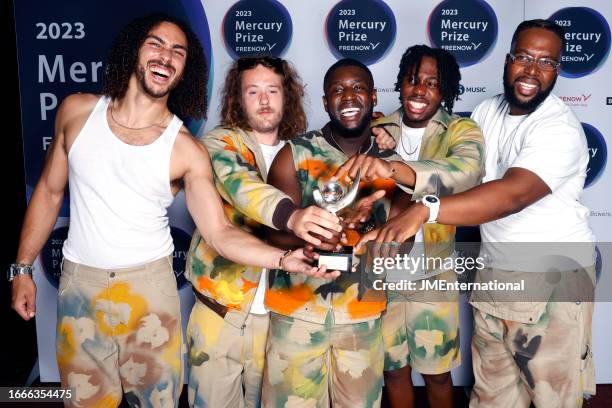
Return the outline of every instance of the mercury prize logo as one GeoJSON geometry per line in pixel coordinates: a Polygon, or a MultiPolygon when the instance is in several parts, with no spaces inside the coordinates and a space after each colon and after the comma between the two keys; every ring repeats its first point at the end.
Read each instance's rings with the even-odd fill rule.
{"type": "Polygon", "coordinates": [[[224,18],[223,25],[224,40],[227,51],[234,60],[245,56],[270,55],[281,57],[289,45],[292,35],[292,21],[286,8],[276,0],[241,0],[234,4],[227,12],[224,18]]]}
{"type": "Polygon", "coordinates": [[[553,13],[549,19],[553,21],[564,29],[566,45],[561,60],[561,75],[570,78],[576,78],[588,75],[596,71],[605,62],[610,50],[611,36],[609,24],[604,17],[597,11],[587,7],[568,7],[553,13]]]}
{"type": "Polygon", "coordinates": [[[396,31],[396,23],[394,14],[384,2],[379,0],[343,0],[336,4],[328,14],[325,25],[327,42],[332,53],[338,58],[352,58],[360,61],[365,64],[372,64],[384,57],[395,41],[396,31]]]}
{"type": "Polygon", "coordinates": [[[444,49],[454,55],[458,63],[462,67],[470,66],[484,59],[492,49],[497,40],[498,30],[498,24],[496,16],[493,10],[485,1],[479,0],[466,1],[462,0],[444,0],[434,8],[429,17],[428,28],[430,42],[434,47],[444,49]]]}

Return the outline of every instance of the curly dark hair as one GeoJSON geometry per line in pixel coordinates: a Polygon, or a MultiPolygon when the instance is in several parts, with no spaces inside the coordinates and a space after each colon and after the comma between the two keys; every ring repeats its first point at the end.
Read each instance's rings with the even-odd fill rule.
{"type": "Polygon", "coordinates": [[[402,82],[406,76],[419,71],[422,58],[426,56],[432,58],[436,61],[438,70],[438,79],[440,83],[440,90],[442,97],[442,106],[451,114],[455,100],[459,100],[461,73],[460,75],[459,67],[453,55],[447,51],[442,49],[435,49],[425,45],[416,45],[407,49],[404,53],[401,60],[395,86],[395,91],[400,91],[402,82]]]}
{"type": "Polygon", "coordinates": [[[206,59],[200,42],[192,30],[184,21],[164,13],[155,12],[135,19],[123,28],[115,40],[109,52],[104,77],[104,86],[101,93],[115,99],[122,99],[127,92],[129,79],[137,68],[139,50],[151,30],[162,22],[168,22],[174,24],[180,28],[186,36],[188,44],[184,71],[181,79],[175,88],[171,90],[168,99],[168,109],[184,119],[188,117],[198,119],[206,117],[208,72],[206,59]]]}
{"type": "Polygon", "coordinates": [[[227,73],[222,93],[221,125],[230,128],[239,128],[247,130],[252,130],[241,103],[241,85],[242,73],[246,70],[254,68],[259,65],[269,68],[282,77],[284,101],[283,115],[279,127],[279,139],[288,140],[305,132],[307,128],[307,118],[303,107],[304,85],[296,70],[286,60],[269,56],[259,56],[257,57],[242,57],[234,62],[227,73]]]}

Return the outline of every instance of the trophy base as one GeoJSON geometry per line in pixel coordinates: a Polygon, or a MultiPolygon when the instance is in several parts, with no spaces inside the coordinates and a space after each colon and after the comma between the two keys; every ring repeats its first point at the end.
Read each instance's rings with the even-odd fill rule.
{"type": "Polygon", "coordinates": [[[352,273],[352,261],[353,247],[349,246],[343,246],[339,251],[335,252],[326,252],[315,250],[319,255],[318,263],[317,266],[319,267],[325,265],[328,271],[332,271],[336,270],[342,273],[352,273]]]}

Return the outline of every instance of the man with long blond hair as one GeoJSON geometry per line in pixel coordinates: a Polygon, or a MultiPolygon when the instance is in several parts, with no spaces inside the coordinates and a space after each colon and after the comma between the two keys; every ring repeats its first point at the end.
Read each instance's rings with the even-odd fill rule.
{"type": "MultiPolygon", "coordinates": [[[[330,244],[321,244],[321,238],[328,238],[341,229],[336,216],[318,207],[298,208],[288,196],[275,188],[266,184],[268,170],[276,154],[284,145],[285,141],[306,131],[307,122],[302,103],[304,90],[301,80],[292,66],[280,58],[263,56],[241,58],[233,63],[228,72],[222,94],[221,125],[200,139],[209,151],[213,165],[217,190],[223,199],[226,213],[232,222],[256,236],[262,236],[263,225],[292,232],[319,248],[330,249],[330,244]]],[[[269,316],[263,302],[266,278],[265,269],[256,266],[233,263],[219,255],[197,230],[193,237],[189,253],[187,273],[196,293],[196,300],[188,325],[189,365],[189,401],[192,406],[231,407],[244,406],[259,407],[265,348],[269,322],[269,316]]],[[[334,273],[321,272],[332,278],[334,273]]]]}

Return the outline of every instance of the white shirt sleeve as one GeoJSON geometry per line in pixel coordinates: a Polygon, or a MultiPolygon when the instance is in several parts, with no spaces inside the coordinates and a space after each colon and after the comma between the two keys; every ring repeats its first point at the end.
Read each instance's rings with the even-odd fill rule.
{"type": "Polygon", "coordinates": [[[586,139],[580,124],[575,125],[566,121],[561,121],[556,123],[549,122],[544,125],[531,126],[527,129],[523,138],[521,148],[515,160],[510,166],[522,168],[532,171],[542,179],[553,192],[566,181],[584,168],[584,160],[588,160],[588,155],[586,139]]]}

